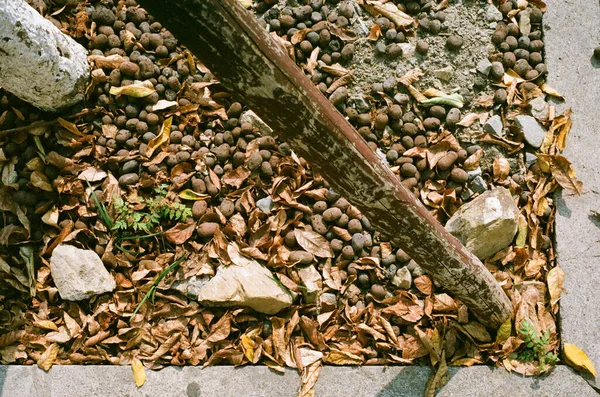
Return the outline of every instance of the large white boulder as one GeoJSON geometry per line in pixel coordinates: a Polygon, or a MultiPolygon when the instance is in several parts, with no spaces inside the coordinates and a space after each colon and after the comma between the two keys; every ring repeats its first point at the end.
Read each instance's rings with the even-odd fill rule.
{"type": "Polygon", "coordinates": [[[468,249],[481,260],[496,253],[511,244],[518,228],[519,211],[509,191],[501,186],[479,196],[470,202],[465,204],[450,218],[445,227],[447,231],[459,239],[463,244],[468,249]]]}
{"type": "Polygon", "coordinates": [[[63,300],[76,301],[83,300],[99,294],[113,291],[116,287],[116,283],[114,279],[106,269],[100,257],[94,251],[81,249],[68,245],[59,245],[54,250],[50,259],[50,268],[52,277],[60,295],[63,300]]]}
{"type": "Polygon", "coordinates": [[[197,298],[200,303],[206,306],[228,307],[233,306],[249,307],[261,313],[274,314],[291,305],[293,300],[293,294],[282,286],[268,269],[256,261],[240,257],[233,263],[227,266],[223,265],[218,267],[216,275],[200,287],[197,298]]]}
{"type": "Polygon", "coordinates": [[[62,32],[48,20],[44,18],[23,0],[0,0],[0,86],[25,101],[45,111],[57,111],[62,108],[74,105],[84,99],[84,91],[90,75],[86,49],[62,32]]]}

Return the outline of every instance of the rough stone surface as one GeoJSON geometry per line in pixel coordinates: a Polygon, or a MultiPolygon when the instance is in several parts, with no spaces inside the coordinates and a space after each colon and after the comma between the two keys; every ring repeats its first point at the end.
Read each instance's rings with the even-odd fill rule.
{"type": "Polygon", "coordinates": [[[292,302],[292,295],[277,283],[274,275],[264,266],[253,260],[247,260],[238,264],[223,265],[218,267],[216,275],[200,288],[197,300],[207,306],[218,306],[222,307],[239,306],[250,307],[259,312],[269,314],[274,314],[283,309],[290,306],[292,302]]]}
{"type": "Polygon", "coordinates": [[[455,236],[474,254],[481,260],[508,246],[512,241],[517,231],[519,211],[509,191],[501,186],[479,196],[470,202],[463,205],[448,221],[445,227],[447,231],[455,236]]]}
{"type": "Polygon", "coordinates": [[[534,117],[522,115],[520,115],[515,118],[515,121],[519,129],[523,132],[525,141],[535,148],[539,148],[543,141],[546,131],[544,128],[534,117]]]}
{"type": "Polygon", "coordinates": [[[89,78],[89,66],[87,62],[87,50],[72,39],[64,34],[48,20],[43,17],[23,0],[0,0],[0,80],[0,86],[25,101],[45,111],[55,111],[76,104],[84,99],[84,91],[89,78]]]}
{"type": "Polygon", "coordinates": [[[488,58],[484,58],[478,63],[476,68],[478,72],[486,76],[488,76],[492,67],[492,65],[488,58]]]}
{"type": "Polygon", "coordinates": [[[83,300],[102,293],[113,291],[116,287],[116,283],[114,279],[106,269],[100,257],[93,251],[81,249],[68,245],[59,245],[54,250],[51,257],[50,262],[51,275],[62,299],[66,300],[75,301],[83,300]]]}
{"type": "Polygon", "coordinates": [[[531,112],[534,117],[539,120],[548,120],[548,116],[549,106],[543,96],[539,96],[529,101],[531,108],[531,112]]]}
{"type": "Polygon", "coordinates": [[[485,132],[487,132],[493,134],[497,136],[502,136],[503,134],[503,125],[501,117],[498,115],[494,115],[486,122],[483,128],[485,132]]]}
{"type": "MultiPolygon", "coordinates": [[[[231,366],[199,367],[168,367],[158,371],[146,370],[147,380],[143,387],[137,388],[134,383],[131,368],[127,366],[74,365],[70,366],[55,365],[48,373],[34,366],[0,366],[0,395],[8,397],[72,397],[77,396],[96,397],[117,396],[140,397],[154,396],[169,397],[230,397],[234,396],[255,397],[296,397],[301,383],[297,370],[287,369],[283,376],[264,366],[247,366],[235,368],[231,366]]],[[[558,366],[547,377],[525,377],[497,368],[476,366],[468,368],[449,367],[448,382],[436,395],[446,397],[471,397],[484,396],[507,397],[523,396],[532,397],[592,397],[597,395],[583,379],[567,367],[558,366]]],[[[315,395],[326,397],[422,397],[431,372],[429,367],[374,366],[350,367],[324,366],[315,387],[315,395]]]]}
{"type": "Polygon", "coordinates": [[[486,10],[486,20],[492,22],[498,22],[503,20],[503,16],[502,14],[497,7],[492,4],[489,4],[486,10]]]}
{"type": "Polygon", "coordinates": [[[303,283],[306,288],[302,290],[306,303],[315,303],[318,294],[322,288],[322,279],[321,275],[313,265],[309,266],[303,267],[298,267],[298,274],[303,283]]]}
{"type": "Polygon", "coordinates": [[[407,290],[411,287],[412,281],[412,277],[409,269],[405,266],[399,269],[398,269],[396,273],[392,279],[391,283],[399,288],[407,290]]]}
{"type": "Polygon", "coordinates": [[[252,124],[256,128],[257,128],[261,136],[272,136],[273,132],[271,128],[257,115],[253,111],[249,110],[243,113],[240,117],[240,125],[244,123],[248,123],[252,124]]]}
{"type": "Polygon", "coordinates": [[[590,217],[590,210],[599,211],[600,204],[600,158],[598,154],[598,103],[600,99],[600,61],[591,58],[600,36],[600,5],[597,1],[581,2],[574,0],[549,0],[547,12],[544,17],[544,24],[553,27],[544,31],[546,65],[549,71],[548,83],[566,97],[565,103],[551,103],[557,107],[557,115],[569,107],[573,110],[572,120],[573,124],[564,154],[572,162],[578,177],[584,184],[584,194],[580,196],[569,196],[563,193],[557,193],[556,238],[557,264],[565,271],[564,287],[568,293],[563,295],[560,302],[560,327],[561,337],[564,342],[575,344],[585,351],[597,369],[600,369],[600,339],[596,333],[600,322],[600,307],[598,293],[600,278],[600,224],[590,217]]]}
{"type": "Polygon", "coordinates": [[[187,296],[192,299],[197,299],[202,287],[209,281],[210,277],[206,276],[201,277],[193,276],[192,277],[182,280],[175,281],[171,287],[173,289],[187,296]]]}

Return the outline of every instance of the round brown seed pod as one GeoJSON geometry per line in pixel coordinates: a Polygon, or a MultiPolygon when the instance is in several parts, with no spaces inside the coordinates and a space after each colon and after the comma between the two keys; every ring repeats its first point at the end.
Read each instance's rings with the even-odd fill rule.
{"type": "Polygon", "coordinates": [[[509,23],[507,26],[508,30],[508,34],[511,36],[517,37],[519,34],[519,26],[513,23],[509,23]]]}
{"type": "Polygon", "coordinates": [[[371,287],[370,291],[374,298],[378,300],[382,300],[386,298],[387,292],[386,290],[382,285],[378,284],[373,284],[371,287]]]}
{"type": "Polygon", "coordinates": [[[459,109],[457,108],[452,108],[448,111],[445,122],[446,126],[451,128],[455,126],[459,122],[461,117],[461,113],[459,109]]]}
{"type": "Polygon", "coordinates": [[[499,10],[503,13],[502,14],[506,16],[512,9],[513,8],[513,4],[509,1],[506,1],[508,2],[503,3],[499,6],[499,10]]]}
{"type": "Polygon", "coordinates": [[[456,51],[460,49],[463,46],[464,42],[463,38],[457,35],[451,35],[447,38],[446,42],[446,46],[449,50],[456,51]]]}
{"type": "Polygon", "coordinates": [[[390,117],[394,120],[398,120],[401,119],[403,113],[402,109],[400,105],[394,104],[389,109],[388,113],[390,117]]]}
{"type": "Polygon", "coordinates": [[[437,118],[441,120],[442,119],[446,116],[446,111],[444,107],[439,105],[435,105],[430,108],[429,109],[429,116],[437,118]]]}
{"type": "Polygon", "coordinates": [[[529,50],[532,52],[541,52],[544,47],[544,42],[541,40],[532,40],[529,46],[529,50]]]}
{"type": "Polygon", "coordinates": [[[515,65],[516,61],[516,56],[511,52],[505,52],[503,55],[502,64],[507,68],[511,68],[515,65]]]}
{"type": "Polygon", "coordinates": [[[531,66],[535,66],[538,64],[543,62],[543,58],[541,53],[537,52],[531,52],[529,56],[529,63],[531,66]]]}
{"type": "Polygon", "coordinates": [[[511,51],[513,51],[518,48],[518,42],[515,36],[507,36],[504,42],[507,43],[511,51]]]}
{"type": "Polygon", "coordinates": [[[464,170],[461,168],[456,167],[451,171],[450,178],[451,180],[457,183],[462,184],[467,182],[468,180],[468,173],[464,170]]]}
{"type": "Polygon", "coordinates": [[[382,130],[387,126],[389,119],[388,115],[384,113],[380,113],[376,116],[374,125],[376,129],[381,131],[382,130]]]}
{"type": "Polygon", "coordinates": [[[506,24],[502,23],[498,23],[498,24],[495,31],[492,36],[492,39],[491,39],[493,43],[498,45],[504,41],[508,34],[508,29],[506,24]]]}
{"type": "Polygon", "coordinates": [[[503,77],[505,70],[504,72],[504,67],[502,63],[500,62],[492,62],[492,66],[490,70],[490,77],[495,80],[499,80],[503,77]]]}
{"type": "Polygon", "coordinates": [[[402,49],[399,44],[393,43],[386,47],[386,56],[391,59],[395,59],[401,56],[402,56],[402,49]]]}
{"type": "Polygon", "coordinates": [[[409,136],[413,136],[417,134],[418,132],[418,128],[415,124],[408,122],[407,122],[403,124],[402,129],[402,133],[409,136]]]}
{"type": "Polygon", "coordinates": [[[425,129],[430,131],[434,131],[438,130],[441,124],[440,120],[438,118],[432,117],[428,117],[423,121],[423,125],[425,129]]]}
{"type": "Polygon", "coordinates": [[[505,89],[501,88],[497,90],[496,89],[494,96],[494,103],[498,104],[502,104],[506,103],[507,99],[507,93],[505,89]]]}
{"type": "Polygon", "coordinates": [[[414,140],[414,144],[416,147],[420,147],[422,148],[427,147],[427,138],[423,135],[417,135],[414,140]]]}
{"type": "Polygon", "coordinates": [[[515,64],[514,68],[513,69],[518,75],[524,77],[527,72],[531,68],[527,61],[524,59],[519,59],[515,64]]]}
{"type": "Polygon", "coordinates": [[[445,171],[445,170],[449,170],[454,164],[458,158],[458,156],[456,152],[450,151],[439,160],[437,164],[438,169],[445,171]]]}
{"type": "Polygon", "coordinates": [[[422,40],[418,40],[416,46],[416,52],[422,55],[426,55],[429,50],[429,45],[426,41],[422,40]]]}
{"type": "Polygon", "coordinates": [[[539,73],[534,69],[533,69],[531,70],[530,70],[526,73],[524,78],[527,80],[534,80],[539,77],[539,73]]]}

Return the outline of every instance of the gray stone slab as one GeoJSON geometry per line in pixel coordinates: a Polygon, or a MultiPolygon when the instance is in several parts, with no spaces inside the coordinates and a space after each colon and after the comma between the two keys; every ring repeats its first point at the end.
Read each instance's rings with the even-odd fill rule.
{"type": "Polygon", "coordinates": [[[565,273],[565,288],[567,292],[561,299],[560,320],[560,330],[563,341],[575,344],[584,350],[593,362],[596,368],[600,368],[600,335],[597,328],[600,323],[600,299],[597,291],[600,280],[600,226],[590,216],[590,210],[600,211],[600,157],[597,152],[600,141],[598,133],[598,112],[600,100],[600,63],[592,59],[593,49],[600,43],[600,4],[596,1],[560,0],[547,0],[548,8],[544,21],[546,62],[549,72],[548,83],[565,96],[566,102],[557,106],[559,111],[571,106],[573,126],[567,141],[565,154],[574,165],[578,178],[583,181],[586,193],[580,197],[557,196],[556,243],[558,263],[565,273]]]}
{"type": "MultiPolygon", "coordinates": [[[[293,397],[297,395],[300,385],[300,377],[294,370],[288,370],[282,376],[263,366],[235,368],[231,366],[207,367],[169,367],[159,371],[147,371],[147,381],[140,389],[136,388],[130,366],[91,366],[55,366],[47,373],[34,366],[0,366],[0,397],[144,397],[148,396],[173,397],[293,397]]],[[[596,395],[592,388],[568,367],[560,366],[554,369],[550,375],[542,378],[526,378],[500,369],[479,366],[467,368],[450,367],[448,383],[438,392],[437,396],[491,396],[500,397],[529,396],[533,397],[552,396],[560,397],[564,396],[591,397],[596,395]]],[[[315,387],[315,395],[321,397],[422,397],[431,371],[428,367],[384,367],[380,366],[360,367],[341,367],[325,366],[315,387]]]]}

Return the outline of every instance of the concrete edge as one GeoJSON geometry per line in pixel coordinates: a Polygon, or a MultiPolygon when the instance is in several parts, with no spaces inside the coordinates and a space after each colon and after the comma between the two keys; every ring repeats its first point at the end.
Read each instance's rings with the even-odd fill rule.
{"type": "MultiPolygon", "coordinates": [[[[0,397],[94,397],[117,396],[137,397],[148,396],[175,397],[232,397],[236,396],[253,397],[277,397],[296,396],[301,384],[300,376],[291,368],[281,375],[263,366],[247,366],[236,368],[230,366],[202,367],[168,367],[158,371],[146,371],[147,377],[146,383],[140,388],[136,388],[130,366],[73,365],[69,366],[55,366],[47,373],[34,366],[0,366],[0,397]]],[[[506,397],[523,396],[590,397],[598,395],[585,380],[566,366],[557,366],[548,376],[527,378],[502,369],[484,366],[468,367],[450,367],[447,385],[438,392],[437,396],[492,396],[506,397]]],[[[358,396],[379,397],[422,397],[432,368],[404,366],[385,367],[381,366],[346,367],[324,366],[315,388],[315,396],[338,397],[358,396]]]]}

